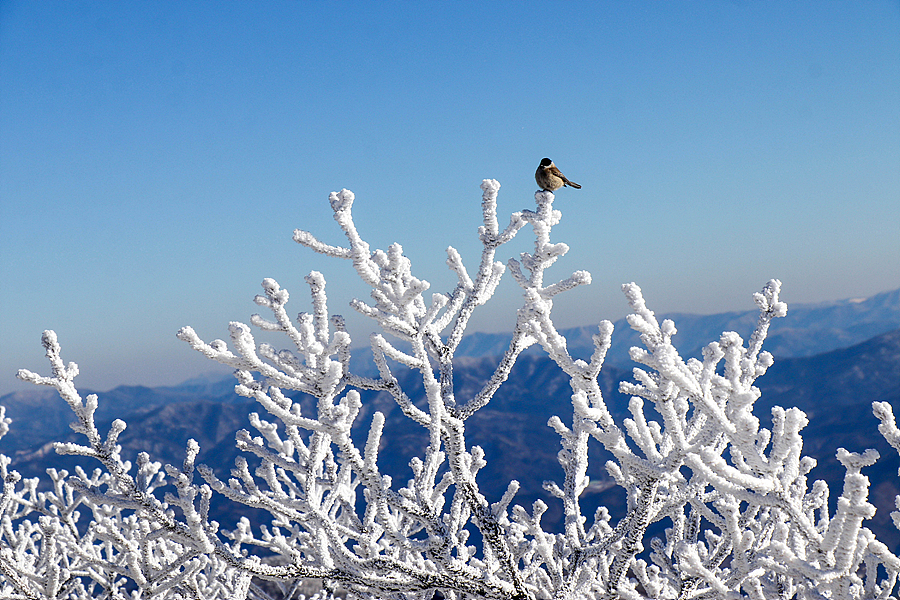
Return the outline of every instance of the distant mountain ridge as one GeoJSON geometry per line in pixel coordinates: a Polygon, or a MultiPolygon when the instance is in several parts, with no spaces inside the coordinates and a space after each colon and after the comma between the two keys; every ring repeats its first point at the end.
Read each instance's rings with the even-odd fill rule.
{"type": "MultiPolygon", "coordinates": [[[[763,393],[753,412],[767,425],[771,421],[771,405],[800,407],[811,419],[804,433],[804,452],[820,462],[811,477],[826,480],[835,500],[842,486],[843,471],[833,456],[840,445],[855,453],[874,446],[883,458],[866,472],[873,482],[871,501],[879,508],[871,527],[892,549],[900,545],[900,535],[890,522],[893,498],[900,488],[896,474],[900,460],[879,435],[870,405],[875,399],[891,402],[900,412],[900,293],[899,289],[866,299],[790,307],[787,318],[776,320],[764,347],[776,355],[776,362],[757,383],[763,393]],[[860,343],[843,345],[860,337],[860,343]]],[[[515,502],[527,506],[540,497],[551,506],[544,522],[559,523],[562,509],[542,489],[544,479],[558,480],[562,474],[556,460],[560,439],[546,424],[552,414],[571,420],[570,387],[564,374],[547,357],[536,352],[520,357],[509,378],[489,404],[466,423],[468,441],[484,447],[488,464],[478,476],[484,493],[494,501],[513,477],[522,483],[515,502]]],[[[234,431],[249,426],[247,414],[261,407],[233,393],[234,379],[196,378],[179,386],[152,388],[125,385],[99,394],[98,425],[105,432],[113,418],[122,418],[129,426],[119,439],[125,457],[133,459],[139,450],[147,450],[155,461],[181,464],[187,438],[197,439],[202,450],[198,459],[226,478],[236,455],[234,431]]],[[[12,466],[26,476],[40,475],[49,466],[72,469],[76,463],[91,467],[85,459],[54,454],[51,441],[82,441],[68,428],[74,416],[52,389],[39,389],[0,396],[13,423],[0,444],[0,451],[14,458],[12,466]]],[[[405,417],[388,393],[363,393],[363,407],[351,435],[363,444],[374,411],[381,411],[387,419],[379,462],[384,472],[403,482],[409,475],[409,458],[420,453],[427,440],[422,428],[405,417]]],[[[680,331],[675,340],[684,357],[697,353],[702,344],[718,339],[722,331],[735,330],[746,339],[756,323],[756,311],[705,316],[671,315],[680,331]]],[[[490,376],[497,362],[492,352],[506,348],[505,335],[485,344],[477,335],[464,339],[465,348],[456,362],[456,394],[461,400],[473,396],[490,376]]],[[[604,398],[617,423],[627,416],[628,397],[618,392],[618,382],[631,378],[626,350],[638,340],[627,325],[620,321],[600,382],[604,398]]],[[[589,445],[591,485],[582,497],[586,515],[602,503],[616,516],[625,510],[621,490],[611,484],[603,466],[607,457],[598,443],[589,445]]],[[[592,351],[593,326],[566,330],[572,354],[584,356],[592,351]]],[[[422,401],[422,382],[416,373],[397,368],[395,374],[401,386],[417,403],[422,401]]],[[[224,528],[232,527],[241,507],[217,503],[224,528]]],[[[314,400],[300,394],[290,394],[306,413],[314,412],[314,400]]],[[[366,352],[357,352],[353,365],[366,363],[366,352]]]]}
{"type": "MultiPolygon", "coordinates": [[[[808,357],[855,345],[900,327],[900,288],[863,299],[851,299],[813,304],[790,304],[787,317],[773,321],[764,347],[776,357],[774,371],[778,372],[785,359],[808,357]]],[[[102,393],[97,418],[103,420],[146,414],[163,406],[201,401],[242,405],[248,401],[234,393],[234,378],[201,376],[175,386],[148,387],[140,386],[120,386],[102,393]]],[[[0,447],[28,447],[42,439],[60,439],[69,433],[70,411],[52,389],[37,388],[33,390],[13,392],[0,397],[0,404],[8,407],[8,416],[17,420],[7,437],[0,442],[0,447]],[[41,414],[40,420],[33,420],[32,414],[41,414]],[[60,437],[46,437],[53,432],[60,437]]],[[[673,342],[684,357],[699,356],[702,346],[718,339],[723,331],[736,331],[746,339],[755,327],[758,310],[707,315],[673,313],[657,315],[657,319],[672,318],[678,330],[673,342]]],[[[457,374],[480,368],[481,358],[500,356],[506,350],[511,334],[474,333],[464,337],[457,352],[457,374]]],[[[621,318],[615,325],[611,348],[607,355],[604,370],[631,369],[634,365],[629,359],[628,348],[640,344],[637,334],[621,318]]],[[[561,330],[567,339],[569,351],[576,357],[588,358],[593,351],[592,337],[597,330],[594,325],[561,330]]],[[[351,364],[352,371],[367,375],[376,375],[369,353],[363,348],[354,353],[351,364]]],[[[543,356],[541,349],[532,347],[524,355],[533,358],[543,356]]],[[[81,390],[82,396],[87,396],[92,390],[81,390]]]]}
{"type": "MultiPolygon", "coordinates": [[[[863,299],[857,298],[811,304],[789,304],[788,316],[773,321],[764,347],[778,359],[810,356],[854,345],[900,327],[900,288],[863,299]]],[[[746,311],[701,315],[682,313],[657,314],[658,320],[673,319],[678,332],[672,340],[684,357],[699,357],[703,346],[718,339],[724,331],[735,331],[746,340],[755,328],[759,313],[755,308],[746,311]]],[[[511,337],[511,333],[473,333],[464,337],[455,356],[500,356],[506,351],[511,337]]],[[[629,347],[640,345],[638,336],[623,318],[614,323],[615,328],[606,364],[630,369],[629,347]]],[[[567,339],[569,352],[574,356],[586,359],[593,353],[592,336],[598,331],[595,325],[559,330],[567,339]]],[[[539,353],[538,349],[532,348],[526,352],[539,353]]]]}
{"type": "MultiPolygon", "coordinates": [[[[875,447],[883,458],[864,472],[873,482],[870,501],[879,508],[875,518],[867,524],[891,549],[900,546],[900,534],[890,522],[894,496],[900,491],[897,469],[900,459],[877,432],[878,423],[871,411],[872,400],[889,401],[900,413],[900,328],[851,347],[809,357],[778,360],[757,383],[763,393],[753,410],[764,426],[771,424],[771,406],[797,407],[806,412],[811,422],[803,431],[805,454],[819,461],[811,477],[827,481],[834,502],[842,489],[844,472],[834,456],[838,446],[856,452],[875,447]]],[[[561,507],[541,488],[544,480],[559,480],[563,473],[557,462],[559,438],[546,423],[551,415],[559,415],[565,423],[571,420],[571,389],[567,378],[551,360],[542,356],[522,356],[491,402],[466,422],[467,440],[484,448],[488,465],[478,474],[482,490],[492,500],[499,498],[511,478],[522,483],[515,502],[527,507],[540,497],[550,506],[544,522],[561,524],[561,507]]],[[[105,432],[114,416],[124,419],[129,426],[119,439],[125,457],[133,460],[138,451],[148,451],[154,460],[180,465],[188,437],[200,442],[199,462],[207,464],[222,477],[226,477],[238,454],[234,441],[235,430],[249,427],[247,413],[261,411],[258,403],[230,394],[207,396],[190,391],[208,384],[192,382],[184,389],[123,387],[100,395],[99,429],[105,432]]],[[[67,426],[74,418],[67,406],[50,393],[10,394],[0,398],[13,421],[9,434],[0,441],[0,451],[13,457],[12,467],[26,476],[39,476],[49,467],[73,469],[76,464],[92,467],[88,459],[54,454],[50,441],[82,441],[67,426]]],[[[379,463],[383,472],[404,483],[409,476],[409,457],[420,454],[427,443],[427,432],[404,416],[388,393],[363,392],[363,406],[351,434],[358,443],[364,443],[374,411],[382,412],[386,419],[379,463]]],[[[586,515],[599,505],[607,506],[615,518],[624,514],[624,496],[609,479],[603,464],[609,457],[598,443],[589,443],[591,485],[581,498],[586,515]]],[[[455,391],[460,400],[474,396],[492,373],[497,361],[492,357],[463,357],[459,362],[455,391]]],[[[618,392],[618,382],[631,379],[631,372],[610,366],[604,367],[599,380],[605,402],[618,424],[628,415],[628,397],[618,392]]],[[[415,402],[422,402],[422,381],[416,372],[397,368],[394,376],[415,402]]],[[[216,500],[217,519],[229,529],[246,509],[216,500]]],[[[314,411],[314,399],[299,393],[290,393],[306,414],[314,411]]]]}

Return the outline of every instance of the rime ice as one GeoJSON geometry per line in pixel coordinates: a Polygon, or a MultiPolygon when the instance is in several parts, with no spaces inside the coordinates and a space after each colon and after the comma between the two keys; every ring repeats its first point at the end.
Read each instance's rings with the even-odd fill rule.
{"type": "MultiPolygon", "coordinates": [[[[318,577],[343,587],[354,597],[430,600],[438,589],[448,598],[544,599],[611,598],[889,598],[896,584],[900,561],[862,525],[875,511],[867,501],[869,481],[861,471],[876,460],[878,453],[837,452],[847,477],[834,514],[829,514],[827,485],[806,480],[816,461],[801,455],[804,412],[776,407],[766,428],[751,409],[761,393],[753,384],[774,361],[762,348],[771,320],[787,314],[777,279],[753,296],[761,315],[746,345],[738,333],[726,332],[704,348],[701,359],[684,360],[671,342],[677,326],[669,319],[659,323],[634,282],[622,287],[632,312],[627,321],[640,335],[643,347],[631,349],[635,380],[619,386],[630,397],[628,418],[614,422],[597,381],[614,331],[610,322],[600,323],[589,361],[572,359],[552,317],[554,297],[592,280],[584,269],[546,284],[551,269],[570,249],[550,236],[562,217],[550,192],[535,193],[536,208],[513,213],[501,232],[496,204],[500,183],[486,179],[482,185],[481,259],[470,273],[458,251],[448,247],[446,262],[458,281],[452,290],[425,295],[431,284],[416,277],[399,244],[371,251],[351,216],[354,194],[344,189],[328,199],[348,245],[332,247],[305,230],[294,231],[295,242],[331,257],[349,260],[372,293],[350,305],[374,324],[369,347],[379,375],[365,378],[350,371],[350,339],[340,316],[328,316],[325,276],[315,271],[306,276],[311,309],[292,319],[286,307],[290,294],[273,279],[264,279],[256,304],[271,314],[228,325],[229,341],[205,342],[188,326],[177,336],[205,356],[234,368],[239,393],[258,402],[261,412],[248,415],[253,430],[236,432],[237,447],[262,461],[255,471],[240,457],[227,482],[196,460],[200,447],[191,440],[182,466],[162,465],[143,452],[135,465],[122,461],[117,440],[127,426],[118,420],[104,436],[95,426],[96,396],[80,397],[74,384],[78,366],[63,363],[55,333],[43,336],[53,376],[20,371],[21,379],[55,387],[73,411],[83,444],[56,444],[57,452],[89,458],[96,471],[49,471],[54,491],[37,493],[37,480],[22,480],[0,455],[4,489],[0,507],[0,590],[8,598],[95,597],[239,599],[269,597],[251,582],[252,575],[281,583],[285,592],[297,578],[318,577]],[[526,508],[515,503],[519,482],[511,481],[501,498],[487,498],[479,487],[479,472],[492,458],[466,440],[466,423],[502,387],[522,350],[538,344],[571,381],[571,413],[547,422],[560,437],[560,473],[547,473],[546,491],[563,507],[564,532],[545,532],[541,520],[548,507],[542,500],[526,508]],[[474,311],[489,301],[507,268],[523,293],[510,346],[481,390],[470,397],[456,396],[453,357],[474,311]],[[405,415],[428,433],[428,444],[409,460],[414,478],[398,483],[380,471],[378,461],[386,417],[374,412],[361,447],[349,435],[362,407],[360,389],[389,392],[405,415]],[[605,467],[628,497],[628,514],[615,524],[605,508],[583,515],[579,499],[588,486],[588,446],[599,443],[614,456],[605,467]],[[244,518],[233,531],[223,531],[208,516],[213,494],[267,512],[270,520],[257,528],[244,518]],[[421,377],[426,402],[415,403],[391,372],[389,360],[413,370],[421,377]],[[528,225],[534,236],[534,250],[500,262],[497,253],[528,225]],[[290,389],[315,397],[317,410],[307,415],[284,393],[290,389]],[[287,349],[256,341],[252,328],[283,334],[287,349]],[[646,539],[648,526],[664,519],[670,526],[662,539],[646,539]],[[253,555],[258,549],[281,558],[272,566],[253,555]],[[473,527],[482,534],[479,548],[468,539],[473,527]]],[[[889,404],[874,403],[883,435],[900,450],[900,436],[889,404]]],[[[0,438],[10,424],[0,406],[0,438]]]]}

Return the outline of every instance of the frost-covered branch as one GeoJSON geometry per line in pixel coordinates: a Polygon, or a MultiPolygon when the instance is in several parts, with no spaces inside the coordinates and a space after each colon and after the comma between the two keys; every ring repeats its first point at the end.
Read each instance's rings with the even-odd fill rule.
{"type": "MultiPolygon", "coordinates": [[[[55,332],[46,331],[42,339],[53,373],[49,378],[21,369],[20,379],[55,388],[73,411],[78,421],[71,428],[87,438],[87,444],[55,443],[57,453],[81,456],[99,461],[103,468],[89,475],[79,466],[72,475],[65,471],[48,470],[53,486],[51,491],[37,492],[38,480],[22,480],[17,472],[8,470],[9,458],[0,456],[5,487],[0,507],[2,523],[0,545],[3,598],[71,598],[120,597],[135,586],[146,596],[223,598],[244,597],[250,582],[249,574],[228,564],[231,556],[217,538],[217,524],[208,520],[208,489],[201,490],[207,501],[202,515],[192,511],[196,489],[191,487],[190,476],[180,473],[175,485],[182,497],[160,500],[154,492],[168,483],[159,463],[151,461],[146,453],[140,453],[134,473],[130,463],[121,459],[118,438],[125,429],[125,423],[117,419],[105,437],[97,429],[94,416],[99,402],[95,394],[82,399],[73,383],[79,368],[73,363],[64,365],[55,332]],[[180,521],[171,509],[178,506],[186,518],[180,521]],[[24,489],[15,488],[21,480],[24,489]]],[[[188,448],[187,466],[197,452],[196,443],[188,448]]]]}
{"type": "MultiPolygon", "coordinates": [[[[416,276],[399,243],[373,251],[354,222],[352,192],[332,192],[329,202],[347,246],[328,245],[307,231],[295,230],[294,241],[321,254],[350,261],[371,294],[349,304],[374,324],[369,345],[377,376],[351,373],[350,339],[341,316],[329,316],[324,275],[315,271],[306,276],[312,312],[289,316],[289,292],[269,278],[254,302],[271,314],[229,324],[229,339],[206,342],[188,326],[177,336],[207,357],[235,369],[236,391],[259,405],[235,440],[241,454],[228,478],[197,462],[201,448],[191,439],[182,465],[161,465],[142,452],[134,465],[122,459],[118,439],[128,432],[120,419],[103,434],[95,424],[98,396],[81,397],[74,384],[78,366],[64,363],[54,332],[43,335],[52,376],[20,371],[21,379],[54,387],[71,408],[84,443],[57,443],[56,452],[95,461],[93,473],[50,470],[52,491],[38,491],[38,480],[23,480],[0,454],[4,486],[0,509],[0,593],[9,598],[87,597],[269,598],[251,577],[275,581],[289,597],[298,579],[317,577],[357,598],[431,599],[438,590],[447,598],[545,599],[594,598],[890,598],[896,585],[900,561],[862,525],[873,515],[864,469],[877,459],[877,452],[837,451],[847,475],[833,514],[827,484],[807,481],[816,461],[803,455],[801,432],[808,420],[799,409],[775,407],[764,421],[752,411],[761,394],[755,383],[774,361],[762,348],[772,319],[788,314],[776,279],[753,296],[761,315],[747,343],[733,331],[704,347],[701,358],[683,358],[672,343],[676,324],[656,319],[635,283],[622,286],[643,347],[631,349],[635,380],[619,384],[631,415],[617,423],[597,382],[614,333],[611,322],[600,322],[590,359],[575,359],[553,321],[553,299],[592,280],[584,269],[554,278],[551,270],[570,248],[551,237],[562,216],[550,191],[536,192],[536,208],[513,213],[502,231],[497,217],[498,182],[486,179],[482,185],[481,256],[471,271],[458,251],[448,247],[446,263],[456,280],[451,290],[425,296],[431,284],[416,276]],[[554,416],[547,423],[560,436],[559,473],[546,473],[546,498],[526,507],[515,504],[520,482],[510,481],[501,497],[488,497],[480,473],[492,457],[466,439],[467,420],[488,405],[510,375],[522,351],[537,344],[569,380],[572,415],[554,416]],[[523,293],[509,346],[482,387],[463,397],[456,380],[454,356],[475,311],[490,300],[507,268],[523,293]],[[408,459],[413,478],[400,483],[381,470],[378,457],[390,449],[387,417],[378,411],[359,424],[365,391],[386,392],[428,438],[423,448],[408,459]],[[627,513],[615,522],[605,506],[586,516],[580,503],[588,485],[588,449],[599,444],[610,454],[606,469],[627,499],[627,513]],[[262,521],[243,518],[228,531],[209,516],[215,494],[266,515],[262,521]],[[534,236],[534,250],[503,261],[496,255],[529,225],[534,236]],[[543,522],[549,502],[560,502],[563,518],[561,532],[543,522]],[[286,349],[257,341],[252,328],[284,337],[286,349]],[[400,370],[416,374],[422,393],[401,386],[400,370]],[[647,539],[651,525],[665,523],[664,538],[647,539]],[[303,395],[314,399],[314,409],[301,409],[303,395]]],[[[900,451],[900,434],[888,404],[874,404],[884,437],[900,451]]],[[[0,438],[10,425],[0,407],[0,438]]]]}

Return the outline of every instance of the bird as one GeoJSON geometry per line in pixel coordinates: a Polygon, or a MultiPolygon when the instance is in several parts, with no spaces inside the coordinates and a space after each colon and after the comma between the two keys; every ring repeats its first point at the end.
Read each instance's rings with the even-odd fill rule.
{"type": "Polygon", "coordinates": [[[552,192],[562,187],[568,186],[579,190],[582,186],[567,179],[549,158],[543,158],[535,174],[535,179],[539,187],[543,190],[552,192]]]}

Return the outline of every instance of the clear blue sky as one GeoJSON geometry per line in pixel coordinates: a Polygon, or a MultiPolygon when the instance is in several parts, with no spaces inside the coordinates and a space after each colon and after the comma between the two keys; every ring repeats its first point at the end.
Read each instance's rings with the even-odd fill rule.
{"type": "MultiPolygon", "coordinates": [[[[334,244],[342,240],[327,203],[328,192],[346,187],[357,194],[355,213],[363,235],[377,248],[400,241],[416,270],[440,292],[451,288],[443,250],[452,243],[475,269],[482,178],[499,179],[501,214],[533,206],[534,168],[547,155],[584,189],[559,191],[556,204],[564,216],[553,237],[573,248],[553,273],[561,278],[580,268],[593,273],[593,284],[556,303],[561,327],[619,318],[628,311],[619,284],[638,281],[653,310],[707,313],[752,308],[751,294],[773,277],[781,278],[788,303],[861,297],[900,286],[900,3],[893,1],[710,2],[124,2],[1,1],[0,15],[0,393],[20,388],[13,376],[19,367],[48,372],[39,342],[42,329],[56,329],[67,359],[81,364],[80,385],[103,390],[119,384],[172,384],[213,367],[174,338],[178,327],[191,324],[205,340],[226,336],[229,320],[248,322],[262,278],[273,277],[292,292],[292,313],[309,309],[303,276],[314,268],[326,273],[331,311],[349,316],[348,299],[368,293],[350,280],[350,264],[314,255],[290,240],[294,227],[310,230],[334,244]]],[[[511,330],[518,293],[511,280],[473,322],[475,330],[511,330]]],[[[526,231],[507,256],[530,248],[526,231]]]]}

